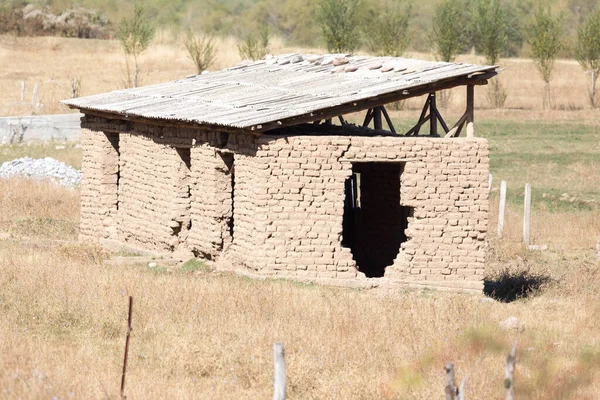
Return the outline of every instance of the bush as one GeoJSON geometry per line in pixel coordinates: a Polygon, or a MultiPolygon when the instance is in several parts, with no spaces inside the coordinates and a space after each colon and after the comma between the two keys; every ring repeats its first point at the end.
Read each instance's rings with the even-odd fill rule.
{"type": "Polygon", "coordinates": [[[409,29],[409,25],[412,14],[412,7],[409,3],[402,7],[400,5],[401,1],[391,6],[387,2],[384,9],[377,17],[372,20],[365,32],[369,48],[378,55],[399,57],[404,53],[410,41],[409,29]]]}
{"type": "Polygon", "coordinates": [[[360,27],[358,10],[360,4],[360,0],[319,0],[316,15],[318,24],[321,28],[322,34],[328,51],[339,53],[351,53],[359,47],[359,33],[360,27]]]}
{"type": "Polygon", "coordinates": [[[215,59],[215,51],[213,38],[208,36],[203,36],[199,38],[190,32],[187,37],[184,43],[189,55],[196,67],[198,75],[200,74],[214,63],[215,59]]]}
{"type": "Polygon", "coordinates": [[[60,14],[55,14],[50,7],[39,8],[31,4],[23,6],[20,2],[0,9],[0,33],[7,33],[19,36],[58,36],[84,38],[109,39],[112,35],[112,31],[110,23],[106,17],[99,15],[95,11],[76,6],[67,10],[60,14]]]}
{"type": "Polygon", "coordinates": [[[270,47],[270,33],[268,25],[261,25],[258,31],[258,35],[251,33],[247,35],[243,42],[237,44],[239,54],[242,59],[259,60],[269,53],[270,47]]]}

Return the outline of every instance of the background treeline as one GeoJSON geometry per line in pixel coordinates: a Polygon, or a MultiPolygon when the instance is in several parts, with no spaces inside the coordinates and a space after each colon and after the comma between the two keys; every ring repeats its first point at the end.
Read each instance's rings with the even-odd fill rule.
{"type": "MultiPolygon", "coordinates": [[[[192,31],[243,38],[265,25],[269,27],[271,35],[281,37],[290,44],[303,46],[324,47],[325,44],[318,14],[320,0],[148,0],[136,3],[144,5],[147,16],[158,29],[167,29],[177,32],[192,31]]],[[[133,13],[135,0],[1,0],[0,5],[0,32],[26,36],[43,35],[107,38],[114,36],[119,21],[133,13]]],[[[408,50],[417,51],[431,51],[430,38],[436,7],[442,0],[361,0],[357,2],[357,22],[360,26],[356,38],[361,47],[368,49],[378,27],[382,26],[380,18],[389,7],[399,7],[409,12],[407,36],[404,40],[408,50]]],[[[507,23],[507,41],[502,56],[518,56],[529,51],[524,36],[525,27],[531,19],[539,0],[502,0],[502,11],[507,23]]],[[[564,46],[560,56],[575,57],[574,45],[577,27],[596,6],[598,0],[544,0],[542,5],[551,7],[553,13],[562,14],[567,42],[574,44],[564,46]]],[[[472,26],[472,17],[467,13],[463,22],[465,26],[472,26]]],[[[466,9],[470,9],[476,0],[465,0],[466,9]]],[[[476,39],[471,34],[471,42],[476,39]]]]}

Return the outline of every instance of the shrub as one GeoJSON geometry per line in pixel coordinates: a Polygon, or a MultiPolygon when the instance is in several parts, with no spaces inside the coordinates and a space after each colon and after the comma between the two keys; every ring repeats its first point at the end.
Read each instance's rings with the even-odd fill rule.
{"type": "Polygon", "coordinates": [[[540,6],[535,13],[532,21],[528,27],[527,32],[528,41],[531,47],[532,57],[545,83],[546,89],[546,93],[543,106],[547,109],[551,109],[550,82],[555,60],[558,54],[563,47],[563,43],[562,34],[563,34],[562,21],[560,16],[553,17],[549,10],[540,6]]]}
{"type": "Polygon", "coordinates": [[[409,29],[409,25],[412,14],[412,6],[407,3],[403,8],[400,1],[391,6],[388,2],[378,17],[373,19],[366,30],[366,36],[368,45],[371,50],[378,55],[399,57],[404,53],[410,41],[409,29]]]}
{"type": "Polygon", "coordinates": [[[200,74],[214,63],[216,57],[215,54],[215,50],[213,38],[208,36],[202,36],[199,38],[190,32],[187,37],[184,43],[189,56],[194,63],[198,74],[200,74]]]}
{"type": "Polygon", "coordinates": [[[591,77],[589,91],[589,99],[592,107],[596,108],[596,83],[600,69],[600,7],[592,14],[591,14],[583,24],[579,26],[577,33],[576,57],[582,68],[590,73],[591,77]]]}
{"type": "Polygon", "coordinates": [[[361,0],[319,0],[316,14],[317,22],[321,28],[322,34],[328,51],[337,53],[354,52],[359,46],[359,34],[360,24],[358,11],[361,0]]]}
{"type": "Polygon", "coordinates": [[[268,25],[264,24],[259,27],[258,35],[251,33],[247,35],[243,42],[239,42],[237,45],[239,54],[242,59],[258,60],[263,58],[267,54],[269,53],[270,47],[270,33],[268,25]]]}

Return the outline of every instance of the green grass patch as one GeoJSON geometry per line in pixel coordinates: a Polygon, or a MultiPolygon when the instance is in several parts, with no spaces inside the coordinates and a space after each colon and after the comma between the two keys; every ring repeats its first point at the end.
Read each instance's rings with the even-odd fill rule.
{"type": "Polygon", "coordinates": [[[213,269],[202,261],[195,258],[192,258],[184,263],[181,267],[182,270],[186,272],[199,272],[197,271],[206,272],[211,272],[213,269]]]}

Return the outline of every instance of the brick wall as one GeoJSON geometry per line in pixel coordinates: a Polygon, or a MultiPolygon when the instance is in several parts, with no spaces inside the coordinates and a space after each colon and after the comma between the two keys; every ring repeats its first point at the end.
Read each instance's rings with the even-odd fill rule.
{"type": "Polygon", "coordinates": [[[265,136],[260,139],[256,156],[269,172],[264,174],[268,189],[263,194],[267,205],[262,209],[269,221],[268,234],[259,232],[264,238],[265,268],[276,275],[321,278],[352,278],[357,276],[356,263],[350,249],[341,246],[345,181],[352,173],[353,165],[360,170],[361,163],[403,163],[404,167],[400,180],[400,206],[412,208],[412,216],[407,218],[408,226],[404,233],[407,237],[392,265],[386,268],[384,275],[394,281],[425,285],[478,289],[482,287],[485,257],[485,240],[487,228],[489,156],[486,139],[399,138],[302,136],[279,138],[265,136]]]}
{"type": "Polygon", "coordinates": [[[188,128],[162,127],[110,121],[88,117],[83,125],[96,130],[122,131],[117,152],[105,133],[86,131],[82,140],[84,151],[82,199],[82,237],[93,238],[109,237],[111,228],[119,240],[157,251],[190,250],[199,255],[228,261],[223,265],[244,266],[261,275],[330,280],[362,279],[366,276],[356,269],[370,262],[381,268],[386,280],[409,284],[474,289],[481,289],[484,269],[488,206],[488,151],[485,139],[407,138],[403,137],[290,136],[284,137],[213,133],[188,128]],[[355,233],[359,247],[342,247],[346,179],[354,172],[361,173],[361,217],[355,233]],[[120,161],[118,209],[112,206],[116,197],[107,189],[116,185],[113,162],[115,155],[120,161]],[[178,148],[189,148],[189,168],[178,148]],[[233,216],[233,232],[229,227],[233,216]]]}
{"type": "Polygon", "coordinates": [[[84,150],[82,164],[83,176],[81,186],[81,214],[80,235],[81,239],[116,238],[117,234],[115,215],[116,214],[118,167],[118,133],[93,132],[87,129],[83,129],[81,135],[81,144],[84,150]]]}

